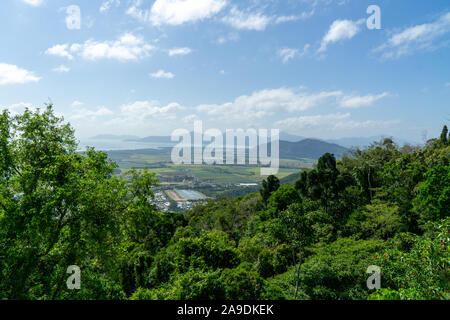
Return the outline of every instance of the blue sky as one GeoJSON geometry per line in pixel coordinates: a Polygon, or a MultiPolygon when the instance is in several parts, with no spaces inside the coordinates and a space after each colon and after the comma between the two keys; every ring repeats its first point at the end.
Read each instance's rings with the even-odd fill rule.
{"type": "Polygon", "coordinates": [[[421,142],[424,136],[435,137],[450,118],[450,4],[448,0],[370,0],[155,0],[2,0],[0,7],[0,105],[14,113],[21,112],[24,107],[39,107],[50,99],[55,104],[55,110],[73,125],[81,139],[100,134],[147,135],[166,135],[178,128],[193,130],[193,120],[203,120],[203,128],[257,128],[277,129],[297,135],[322,138],[331,138],[385,135],[421,142]],[[367,29],[366,20],[371,15],[366,12],[369,5],[377,5],[381,10],[381,29],[367,29]]]}

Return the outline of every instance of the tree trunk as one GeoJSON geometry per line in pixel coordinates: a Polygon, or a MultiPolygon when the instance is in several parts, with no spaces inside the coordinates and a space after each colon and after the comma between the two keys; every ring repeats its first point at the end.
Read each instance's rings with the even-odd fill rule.
{"type": "Polygon", "coordinates": [[[371,172],[371,169],[369,165],[368,176],[368,183],[369,189],[370,199],[373,200],[372,189],[370,176],[371,172]]]}
{"type": "MultiPolygon", "coordinates": [[[[294,296],[294,301],[297,298],[299,282],[300,272],[301,263],[301,259],[300,257],[298,264],[297,266],[296,264],[296,280],[294,296]]],[[[294,257],[295,257],[295,253],[294,252],[294,257]]],[[[295,258],[294,259],[295,262],[295,258]]]]}

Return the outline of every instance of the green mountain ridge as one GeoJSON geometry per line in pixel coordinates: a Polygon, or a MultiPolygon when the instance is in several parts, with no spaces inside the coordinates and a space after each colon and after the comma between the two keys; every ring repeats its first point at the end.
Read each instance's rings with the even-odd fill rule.
{"type": "MultiPolygon", "coordinates": [[[[334,144],[315,139],[305,139],[299,142],[279,141],[280,151],[280,158],[297,160],[304,159],[313,159],[315,160],[325,153],[329,153],[333,154],[338,158],[342,157],[342,155],[350,149],[334,144]]],[[[158,149],[147,149],[125,150],[118,150],[106,151],[112,159],[116,159],[122,155],[126,154],[129,155],[170,155],[172,148],[168,147],[163,147],[158,149]]]]}

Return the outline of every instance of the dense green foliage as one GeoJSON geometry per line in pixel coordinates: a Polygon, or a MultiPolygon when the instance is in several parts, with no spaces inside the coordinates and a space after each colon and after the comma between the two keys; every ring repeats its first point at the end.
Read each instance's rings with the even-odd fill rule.
{"type": "Polygon", "coordinates": [[[277,178],[270,176],[264,182],[260,192],[233,199],[224,197],[206,202],[183,214],[158,212],[152,203],[152,189],[157,183],[154,175],[144,170],[131,170],[121,177],[114,174],[116,166],[104,153],[89,149],[81,153],[77,152],[73,129],[53,114],[52,106],[43,111],[29,112],[12,117],[5,110],[0,116],[0,299],[449,299],[450,151],[446,130],[440,139],[429,141],[424,148],[406,146],[399,148],[388,138],[363,150],[357,150],[337,161],[332,153],[323,155],[313,170],[302,171],[295,186],[281,184],[277,178]],[[369,290],[366,285],[367,269],[371,264],[381,267],[381,290],[369,290]],[[67,269],[71,264],[81,267],[81,290],[66,289],[67,269]]]}

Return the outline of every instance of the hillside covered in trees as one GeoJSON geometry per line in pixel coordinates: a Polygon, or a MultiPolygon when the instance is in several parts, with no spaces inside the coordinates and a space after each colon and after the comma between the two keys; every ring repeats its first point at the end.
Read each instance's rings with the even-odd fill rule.
{"type": "Polygon", "coordinates": [[[152,188],[158,183],[153,174],[145,170],[132,170],[122,177],[114,174],[116,166],[104,153],[91,149],[79,154],[72,127],[56,117],[50,105],[45,111],[29,111],[12,117],[6,110],[0,116],[0,299],[449,299],[450,161],[450,146],[447,127],[443,129],[441,137],[430,141],[423,147],[397,146],[389,139],[375,143],[363,150],[356,150],[337,161],[333,154],[323,154],[314,169],[302,172],[295,186],[281,184],[276,177],[270,176],[264,182],[261,192],[237,198],[222,198],[208,201],[183,214],[158,212],[152,202],[152,188]],[[367,269],[371,264],[381,268],[381,289],[374,291],[366,287],[367,269]],[[67,290],[67,266],[78,265],[81,271],[81,286],[79,290],[67,290]]]}

